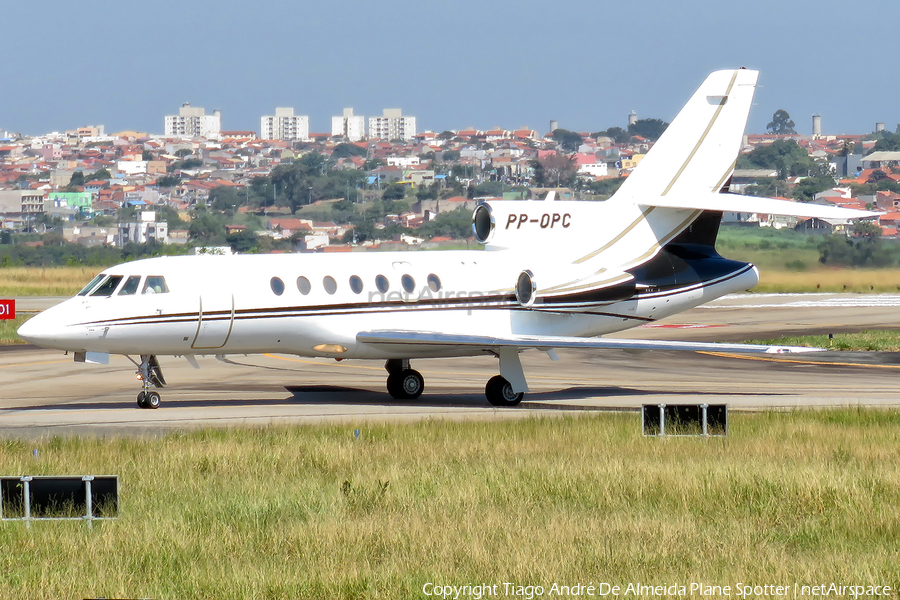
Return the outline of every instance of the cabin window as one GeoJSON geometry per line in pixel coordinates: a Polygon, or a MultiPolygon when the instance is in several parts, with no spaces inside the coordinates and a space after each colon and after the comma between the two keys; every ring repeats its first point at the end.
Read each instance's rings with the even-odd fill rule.
{"type": "Polygon", "coordinates": [[[111,296],[123,278],[122,276],[108,276],[97,288],[90,296],[96,296],[107,297],[111,296]]]}
{"type": "Polygon", "coordinates": [[[360,277],[354,275],[350,277],[349,282],[351,290],[356,294],[360,294],[363,290],[363,283],[360,277]]]}
{"type": "Polygon", "coordinates": [[[279,296],[283,294],[285,290],[285,286],[283,281],[277,277],[273,277],[270,281],[270,285],[272,290],[275,294],[279,296]]]}
{"type": "Polygon", "coordinates": [[[415,281],[412,276],[406,274],[401,277],[401,284],[404,290],[408,293],[412,293],[415,289],[415,281]]]}
{"type": "Polygon", "coordinates": [[[117,295],[132,295],[136,294],[141,280],[141,276],[129,276],[126,280],[124,285],[117,295]]]}
{"type": "Polygon", "coordinates": [[[376,287],[381,294],[387,293],[390,287],[389,281],[384,275],[378,274],[375,280],[376,287]]]}
{"type": "Polygon", "coordinates": [[[427,280],[428,286],[432,292],[439,292],[441,288],[441,282],[440,278],[436,275],[432,273],[428,275],[427,280]]]}
{"type": "Polygon", "coordinates": [[[86,296],[94,287],[96,285],[107,276],[104,274],[99,274],[76,295],[81,296],[86,296]]]}
{"type": "Polygon", "coordinates": [[[142,290],[142,294],[168,293],[169,291],[163,276],[148,276],[142,290]]]}
{"type": "Polygon", "coordinates": [[[297,287],[301,294],[306,295],[310,293],[311,289],[311,285],[308,279],[304,276],[300,276],[297,280],[297,287]]]}
{"type": "Polygon", "coordinates": [[[335,293],[337,289],[337,285],[335,279],[330,276],[325,276],[323,279],[323,285],[327,293],[331,295],[335,293]]]}

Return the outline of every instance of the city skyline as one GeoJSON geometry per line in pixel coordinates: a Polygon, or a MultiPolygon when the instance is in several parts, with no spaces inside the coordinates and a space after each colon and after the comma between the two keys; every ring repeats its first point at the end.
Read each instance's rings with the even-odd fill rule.
{"type": "Polygon", "coordinates": [[[629,6],[605,6],[595,2],[562,1],[550,8],[533,0],[456,3],[450,8],[403,0],[333,5],[307,2],[284,4],[268,1],[248,6],[232,1],[180,4],[168,0],[149,6],[118,5],[112,14],[102,2],[70,3],[53,0],[38,14],[24,4],[5,7],[9,32],[0,41],[5,60],[0,65],[0,79],[13,91],[0,98],[0,129],[32,136],[100,123],[110,132],[133,130],[162,134],[163,117],[183,104],[221,110],[223,130],[258,130],[261,116],[271,114],[273,106],[293,107],[298,115],[308,115],[310,133],[329,133],[332,118],[348,106],[367,119],[395,106],[418,118],[418,130],[514,128],[525,126],[544,132],[552,118],[564,129],[590,132],[623,125],[632,109],[642,118],[672,119],[700,81],[712,70],[737,66],[761,69],[760,87],[746,131],[761,133],[777,109],[789,111],[800,134],[810,134],[812,114],[821,114],[823,134],[868,133],[881,121],[892,132],[900,120],[894,99],[900,87],[876,61],[863,60],[865,48],[856,43],[877,23],[900,15],[897,5],[877,0],[852,13],[836,1],[785,3],[763,0],[750,9],[698,0],[672,4],[656,0],[629,6]],[[77,21],[81,30],[60,42],[52,34],[34,42],[36,31],[63,31],[77,21]],[[280,15],[275,26],[267,19],[273,14],[280,15]]]}

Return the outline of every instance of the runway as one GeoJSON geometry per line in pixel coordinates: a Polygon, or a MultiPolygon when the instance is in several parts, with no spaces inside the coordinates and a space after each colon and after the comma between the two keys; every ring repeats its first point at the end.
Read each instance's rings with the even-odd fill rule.
{"type": "MultiPolygon", "coordinates": [[[[859,405],[899,406],[900,355],[876,353],[831,353],[785,356],[740,356],[676,352],[558,351],[561,361],[554,362],[544,353],[529,350],[521,356],[531,390],[519,407],[498,409],[488,405],[483,394],[484,383],[498,371],[494,357],[418,360],[413,365],[425,376],[426,393],[416,401],[394,401],[384,389],[385,372],[379,362],[312,360],[283,355],[228,356],[224,362],[212,357],[199,358],[200,370],[193,369],[184,358],[162,357],[160,361],[170,386],[160,391],[164,402],[159,410],[140,410],[134,401],[139,388],[134,366],[124,357],[113,356],[109,365],[80,364],[59,352],[19,347],[0,351],[0,437],[30,438],[74,434],[109,435],[152,435],[176,429],[291,423],[406,421],[427,418],[456,419],[499,419],[568,414],[572,411],[633,410],[642,404],[727,403],[733,410],[780,407],[859,405]]],[[[767,338],[796,333],[834,333],[900,326],[896,320],[900,295],[733,295],[661,322],[621,333],[621,337],[730,341],[767,338]]]]}

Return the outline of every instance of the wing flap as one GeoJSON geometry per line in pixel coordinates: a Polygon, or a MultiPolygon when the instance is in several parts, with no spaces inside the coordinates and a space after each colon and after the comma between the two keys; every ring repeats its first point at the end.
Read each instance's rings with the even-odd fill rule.
{"type": "Polygon", "coordinates": [[[381,330],[358,333],[357,340],[362,343],[383,346],[406,345],[420,346],[425,345],[481,348],[487,351],[508,347],[524,349],[590,348],[597,349],[652,350],[669,350],[774,354],[825,351],[819,348],[741,344],[605,338],[586,338],[555,336],[512,336],[504,337],[480,336],[413,331],[391,331],[381,330]]]}

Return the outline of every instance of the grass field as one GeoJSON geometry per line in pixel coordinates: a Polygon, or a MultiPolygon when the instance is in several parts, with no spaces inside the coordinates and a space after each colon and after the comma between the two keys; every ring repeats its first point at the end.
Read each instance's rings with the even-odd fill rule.
{"type": "Polygon", "coordinates": [[[786,337],[770,340],[749,340],[747,343],[817,347],[846,351],[865,351],[900,352],[900,331],[894,330],[867,330],[857,333],[838,333],[830,340],[827,335],[817,335],[786,337]]]}
{"type": "Polygon", "coordinates": [[[19,313],[15,319],[7,320],[0,320],[0,345],[19,344],[24,343],[23,340],[19,339],[16,334],[17,330],[26,320],[33,315],[20,314],[19,313]]]}
{"type": "Polygon", "coordinates": [[[96,267],[59,267],[51,268],[29,267],[9,267],[0,269],[0,297],[37,296],[71,296],[76,294],[103,269],[96,267]]]}
{"type": "Polygon", "coordinates": [[[637,413],[495,422],[437,422],[360,426],[360,439],[354,439],[354,425],[202,431],[156,439],[56,439],[40,442],[0,441],[0,461],[4,474],[119,474],[120,518],[87,529],[83,523],[37,522],[29,529],[17,521],[0,524],[0,598],[150,597],[163,599],[334,598],[417,598],[425,583],[542,585],[609,582],[615,584],[705,581],[711,584],[836,582],[898,586],[900,557],[900,414],[888,411],[847,409],[816,412],[732,414],[729,438],[641,438],[637,413]]]}

